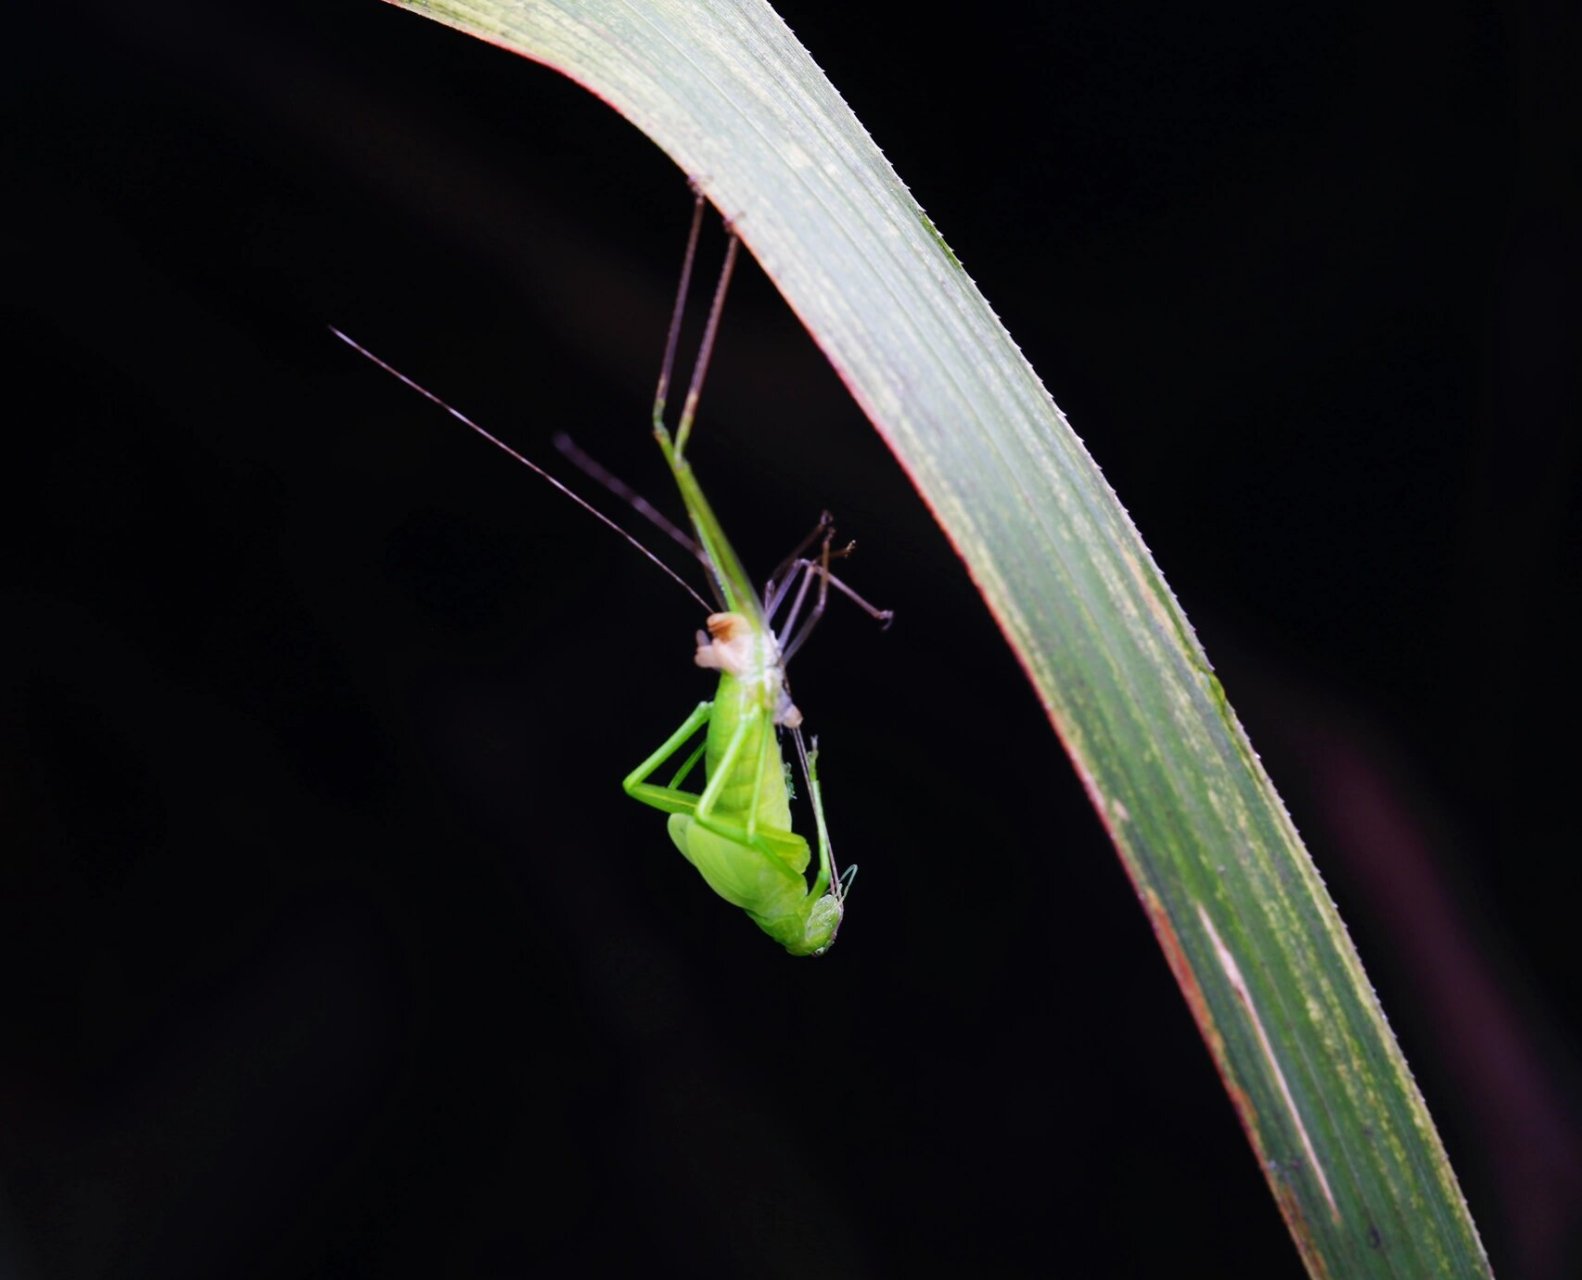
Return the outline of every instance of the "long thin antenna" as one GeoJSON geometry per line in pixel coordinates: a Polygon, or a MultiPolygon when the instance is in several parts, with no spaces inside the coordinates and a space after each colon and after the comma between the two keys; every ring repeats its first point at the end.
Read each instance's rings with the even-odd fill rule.
{"type": "Polygon", "coordinates": [[[566,486],[552,475],[461,412],[333,326],[328,326],[331,333],[356,352],[387,373],[437,406],[490,443],[535,473],[624,539],[674,581],[707,612],[713,612],[713,606],[707,601],[671,568],[624,528],[566,486]]]}
{"type": "Polygon", "coordinates": [[[698,559],[706,563],[706,558],[700,545],[659,511],[641,495],[579,447],[568,433],[561,431],[554,436],[552,443],[570,462],[592,479],[617,497],[626,502],[630,507],[698,559]]]}

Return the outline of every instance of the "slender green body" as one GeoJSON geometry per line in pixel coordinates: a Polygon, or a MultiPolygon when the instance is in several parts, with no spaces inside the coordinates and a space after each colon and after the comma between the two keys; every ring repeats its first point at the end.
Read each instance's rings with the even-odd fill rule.
{"type": "Polygon", "coordinates": [[[668,740],[623,781],[628,795],[670,814],[668,827],[672,840],[718,895],[741,909],[793,955],[822,954],[833,942],[844,911],[839,884],[832,879],[832,863],[813,756],[808,757],[807,779],[818,832],[819,870],[811,886],[804,875],[812,858],[808,840],[792,831],[787,775],[778,735],[782,724],[795,731],[801,716],[788,697],[778,642],[765,621],[762,605],[681,452],[662,425],[656,424],[656,434],[673,473],[726,608],[708,618],[708,631],[698,634],[697,664],[721,672],[714,700],[700,704],[668,740]],[[648,782],[653,773],[679,753],[706,726],[704,743],[687,755],[667,786],[648,782]],[[700,794],[680,787],[701,758],[706,782],[700,794]]]}

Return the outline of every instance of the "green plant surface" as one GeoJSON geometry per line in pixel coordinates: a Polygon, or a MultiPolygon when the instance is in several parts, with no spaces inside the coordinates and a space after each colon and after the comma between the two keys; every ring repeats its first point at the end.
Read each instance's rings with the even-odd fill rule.
{"type": "Polygon", "coordinates": [[[1331,900],[1178,605],[1114,493],[954,255],[837,93],[779,18],[758,0],[395,0],[408,8],[555,68],[608,102],[663,148],[733,225],[899,459],[949,537],[1028,674],[1121,857],[1212,1055],[1302,1257],[1313,1276],[1488,1276],[1488,1264],[1440,1140],[1331,900]]]}

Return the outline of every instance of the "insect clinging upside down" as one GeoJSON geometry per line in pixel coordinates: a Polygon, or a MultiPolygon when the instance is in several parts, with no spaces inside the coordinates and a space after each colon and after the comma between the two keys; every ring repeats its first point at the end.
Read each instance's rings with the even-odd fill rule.
{"type": "Polygon", "coordinates": [[[634,798],[670,814],[667,829],[677,847],[719,895],[748,913],[757,925],[794,955],[821,955],[833,942],[843,916],[845,891],[855,866],[843,877],[837,875],[823,811],[815,751],[806,750],[801,731],[802,716],[790,698],[784,668],[821,616],[831,583],[887,624],[891,615],[869,606],[829,572],[833,532],[828,515],[771,579],[761,600],[709,505],[685,455],[699,394],[739,242],[731,234],[690,387],[673,437],[664,423],[665,400],[703,209],[698,199],[653,412],[653,430],[680,492],[721,607],[698,635],[697,665],[720,672],[714,699],[701,703],[666,741],[625,779],[622,787],[634,798]],[[804,875],[812,857],[807,840],[792,830],[787,775],[777,734],[783,727],[791,736],[806,781],[818,845],[818,870],[810,886],[804,875]],[[706,734],[664,786],[648,781],[657,770],[679,753],[702,729],[706,734]],[[701,757],[706,781],[700,793],[681,789],[701,757]],[[807,618],[797,622],[814,582],[818,591],[807,618]],[[805,559],[801,553],[817,541],[822,549],[818,560],[805,559]],[[773,619],[788,602],[785,620],[777,635],[773,619]]]}
{"type": "MultiPolygon", "coordinates": [[[[732,232],[686,398],[673,436],[664,423],[665,402],[704,211],[702,195],[698,195],[654,405],[652,428],[681,495],[697,540],[690,548],[704,562],[717,606],[697,638],[696,664],[720,673],[714,697],[699,704],[670,737],[622,781],[626,794],[669,815],[668,832],[679,850],[721,898],[744,910],[758,926],[794,955],[820,955],[832,945],[843,916],[845,893],[857,868],[837,874],[825,819],[817,770],[817,747],[804,744],[801,714],[789,695],[784,666],[805,641],[824,611],[831,585],[885,625],[892,616],[870,605],[830,571],[830,561],[851,549],[832,550],[833,526],[828,514],[771,577],[760,599],[685,458],[699,396],[739,244],[732,232]],[[792,830],[790,780],[778,738],[783,728],[793,742],[814,818],[819,863],[811,884],[805,876],[812,858],[808,839],[792,830]],[[682,763],[663,785],[649,779],[679,754],[682,763]],[[701,792],[683,788],[701,761],[705,780],[701,792]],[[701,731],[702,741],[686,750],[701,731]]],[[[540,475],[630,541],[674,579],[677,575],[626,532],[520,453],[337,330],[343,341],[540,475]]],[[[642,503],[638,509],[663,522],[642,503]]]]}

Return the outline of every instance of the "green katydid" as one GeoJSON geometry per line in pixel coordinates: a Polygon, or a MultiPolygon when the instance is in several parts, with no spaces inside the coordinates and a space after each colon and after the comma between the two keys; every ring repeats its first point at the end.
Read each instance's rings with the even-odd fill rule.
{"type": "Polygon", "coordinates": [[[684,454],[739,242],[731,233],[690,386],[673,437],[664,423],[666,395],[703,212],[701,196],[695,209],[654,406],[653,431],[681,494],[721,607],[698,635],[697,666],[720,671],[715,698],[699,704],[678,729],[622,782],[628,795],[669,814],[668,830],[676,846],[720,896],[747,912],[757,925],[794,955],[821,955],[833,942],[843,915],[845,890],[856,868],[837,876],[825,820],[814,752],[805,749],[800,714],[789,696],[784,667],[819,618],[832,581],[883,622],[890,616],[867,605],[829,573],[831,530],[826,516],[810,540],[823,538],[820,561],[802,560],[799,549],[772,579],[762,602],[709,504],[684,454]],[[792,830],[786,769],[777,737],[781,726],[790,732],[807,785],[820,857],[811,887],[804,876],[811,858],[807,840],[792,830]],[[702,730],[705,736],[664,786],[649,782],[653,774],[679,753],[702,730]],[[818,601],[799,629],[796,619],[814,578],[818,583],[818,601]],[[681,787],[702,757],[706,785],[697,794],[681,787]],[[790,599],[782,640],[771,627],[775,613],[790,599]]]}
{"type": "MultiPolygon", "coordinates": [[[[801,731],[802,716],[789,696],[784,668],[822,614],[831,584],[885,624],[891,614],[875,609],[830,572],[831,548],[833,534],[828,515],[772,577],[761,600],[705,497],[685,453],[739,243],[732,232],[684,405],[674,435],[664,424],[665,405],[704,209],[701,195],[696,203],[654,405],[653,431],[688,512],[696,543],[670,528],[704,563],[717,604],[697,638],[696,665],[720,672],[715,697],[699,704],[670,737],[622,781],[626,794],[669,815],[668,830],[675,845],[720,897],[744,910],[760,928],[794,955],[820,955],[832,945],[843,916],[845,892],[857,868],[837,874],[825,819],[817,770],[817,744],[808,750],[801,731]],[[781,727],[789,732],[806,785],[818,844],[818,867],[811,885],[805,876],[812,856],[808,841],[792,829],[789,779],[778,737],[781,727]],[[703,736],[664,785],[649,781],[656,772],[687,749],[701,731],[703,736]],[[701,760],[705,781],[700,793],[682,788],[701,760]],[[779,635],[771,625],[777,613],[789,604],[779,635]],[[818,588],[805,619],[801,615],[814,582],[818,588]],[[815,542],[821,544],[818,559],[803,555],[815,542]]],[[[332,329],[343,341],[540,475],[630,541],[679,583],[679,577],[625,530],[485,429],[341,333],[332,329]]],[[[646,503],[637,509],[664,525],[646,503]]],[[[682,581],[690,595],[709,606],[682,581]]]]}

